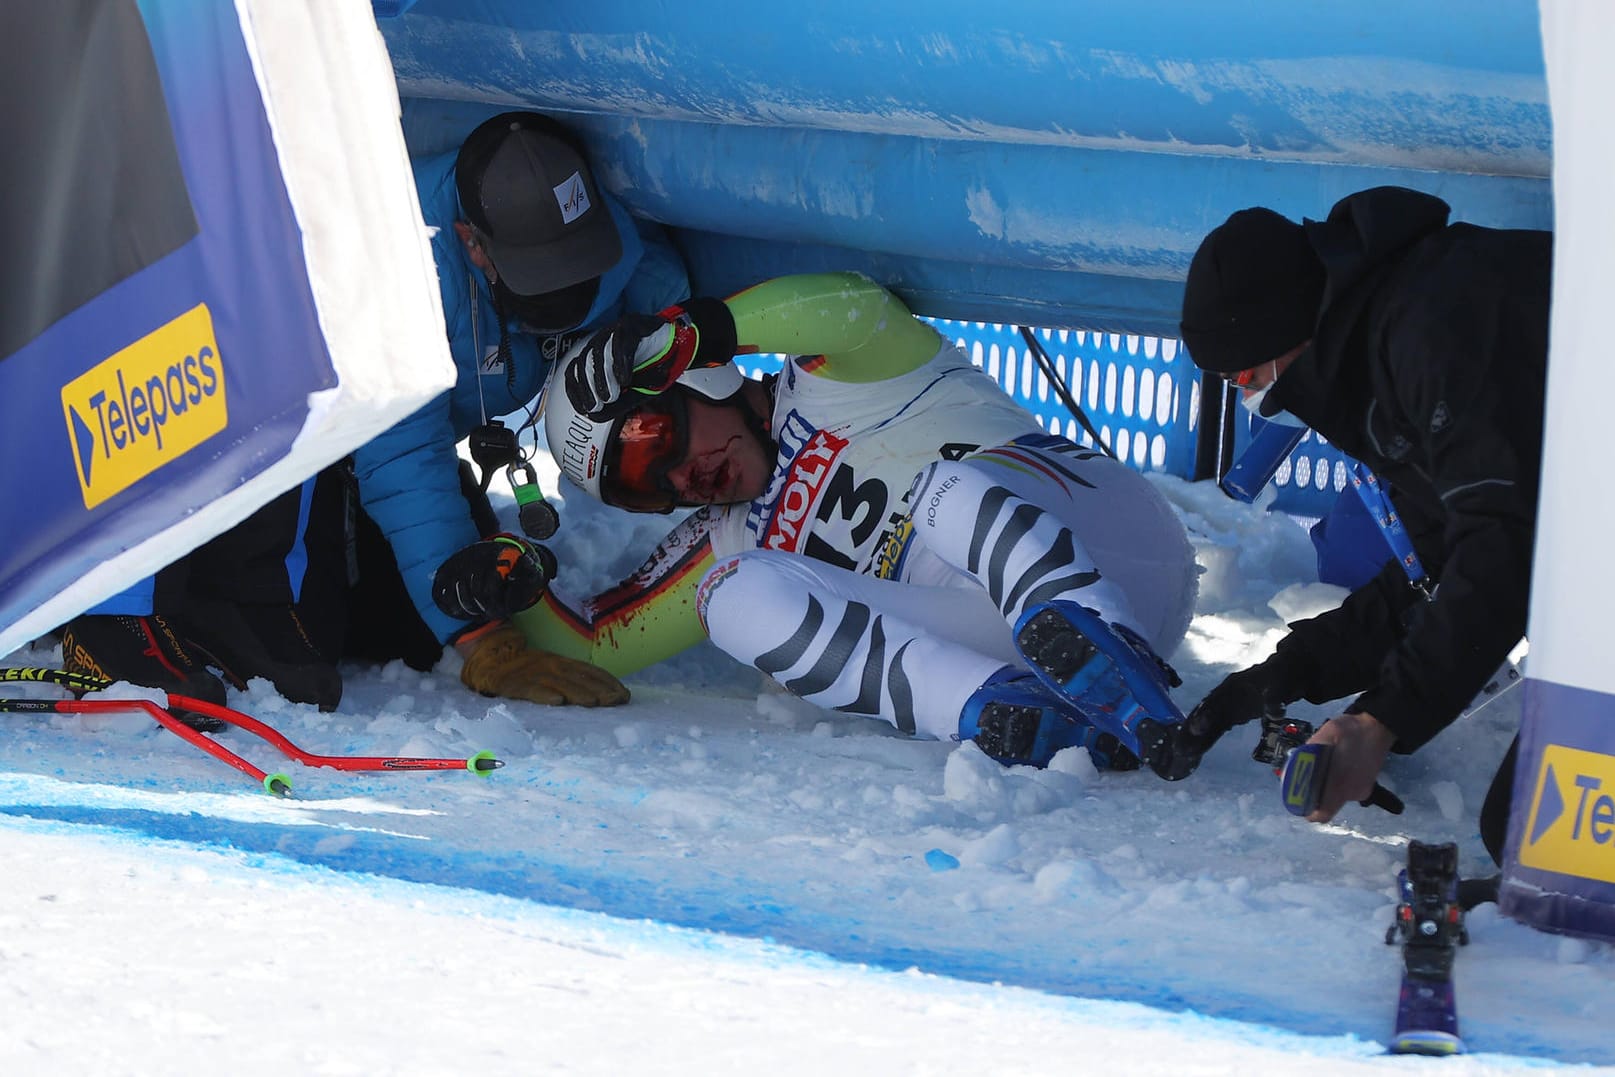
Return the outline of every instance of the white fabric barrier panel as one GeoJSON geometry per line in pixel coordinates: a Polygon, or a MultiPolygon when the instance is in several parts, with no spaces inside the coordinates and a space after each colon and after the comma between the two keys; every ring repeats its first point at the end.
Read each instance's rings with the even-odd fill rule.
{"type": "Polygon", "coordinates": [[[1615,5],[1583,0],[1542,0],[1541,13],[1554,132],[1555,252],[1545,447],[1529,629],[1531,647],[1501,900],[1504,912],[1548,930],[1615,939],[1615,664],[1610,661],[1607,622],[1615,603],[1615,579],[1607,549],[1615,528],[1615,498],[1610,497],[1605,453],[1588,449],[1601,443],[1610,399],[1615,399],[1615,367],[1607,353],[1607,310],[1615,289],[1615,201],[1608,196],[1609,177],[1615,173],[1615,122],[1610,113],[1615,77],[1604,54],[1615,35],[1615,5]]]}
{"type": "Polygon", "coordinates": [[[7,235],[21,227],[37,257],[5,309],[0,380],[12,465],[0,482],[0,654],[5,654],[161,568],[416,410],[454,383],[433,263],[400,127],[400,107],[389,57],[366,0],[67,1],[11,6],[0,19],[15,59],[5,76],[7,163],[7,235]]]}

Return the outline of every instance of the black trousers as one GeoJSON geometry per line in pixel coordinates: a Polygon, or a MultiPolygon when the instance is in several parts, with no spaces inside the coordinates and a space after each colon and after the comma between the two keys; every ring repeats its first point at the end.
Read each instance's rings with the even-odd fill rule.
{"type": "MultiPolygon", "coordinates": [[[[183,614],[193,598],[244,604],[295,605],[310,639],[328,661],[351,659],[385,662],[401,658],[414,669],[428,670],[437,663],[443,648],[414,607],[388,542],[361,507],[351,465],[343,460],[316,475],[307,517],[300,528],[302,487],[277,497],[245,520],[164,569],[157,577],[156,609],[183,614]],[[301,569],[301,590],[294,589],[295,550],[307,559],[301,569]]],[[[461,462],[461,491],[481,535],[496,533],[501,527],[485,493],[478,488],[468,464],[461,462]]]]}

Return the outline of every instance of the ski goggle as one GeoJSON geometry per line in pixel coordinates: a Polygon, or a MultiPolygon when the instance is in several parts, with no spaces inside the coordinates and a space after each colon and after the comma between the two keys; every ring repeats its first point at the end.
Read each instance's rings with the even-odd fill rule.
{"type": "Polygon", "coordinates": [[[1248,388],[1262,366],[1268,365],[1264,363],[1255,367],[1229,374],[1223,375],[1225,381],[1240,389],[1248,388]]]}
{"type": "Polygon", "coordinates": [[[631,511],[669,513],[679,503],[669,477],[670,471],[683,461],[688,449],[687,409],[681,392],[676,387],[651,397],[619,421],[607,447],[601,478],[601,497],[605,502],[631,511]]]}

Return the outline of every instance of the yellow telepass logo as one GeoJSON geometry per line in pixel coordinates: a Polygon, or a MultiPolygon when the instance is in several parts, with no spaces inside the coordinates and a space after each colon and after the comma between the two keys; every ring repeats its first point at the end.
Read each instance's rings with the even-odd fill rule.
{"type": "Polygon", "coordinates": [[[228,420],[222,366],[208,307],[199,304],[106,359],[62,388],[61,397],[85,507],[93,508],[225,428],[228,420]]]}
{"type": "Polygon", "coordinates": [[[1552,745],[1545,747],[1534,791],[1532,808],[1518,860],[1525,866],[1615,884],[1615,756],[1552,745]]]}

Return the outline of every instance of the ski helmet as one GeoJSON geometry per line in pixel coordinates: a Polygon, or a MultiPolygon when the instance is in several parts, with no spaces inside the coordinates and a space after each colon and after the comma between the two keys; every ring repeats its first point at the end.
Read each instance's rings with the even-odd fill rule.
{"type": "MultiPolygon", "coordinates": [[[[623,415],[595,421],[573,405],[564,388],[564,361],[554,367],[541,399],[546,436],[552,457],[563,474],[591,496],[607,504],[635,511],[672,512],[674,501],[651,504],[612,484],[611,470],[617,463],[618,440],[631,422],[649,440],[659,433],[645,418],[660,414],[672,420],[663,427],[672,436],[687,439],[687,414],[682,393],[691,392],[721,403],[739,395],[746,378],[734,364],[688,371],[665,393],[646,397],[644,403],[623,415]]],[[[660,447],[669,455],[682,457],[682,450],[674,454],[666,444],[660,447]]]]}

